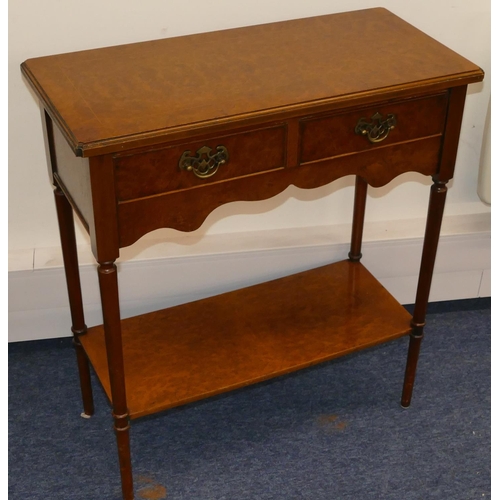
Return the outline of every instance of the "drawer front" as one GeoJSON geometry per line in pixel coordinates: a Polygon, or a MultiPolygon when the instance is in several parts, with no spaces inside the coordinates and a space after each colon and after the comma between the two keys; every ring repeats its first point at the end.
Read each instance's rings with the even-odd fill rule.
{"type": "Polygon", "coordinates": [[[143,152],[114,157],[116,189],[118,200],[123,201],[210,184],[268,170],[284,167],[286,155],[286,128],[284,124],[242,133],[199,140],[187,143],[166,146],[143,152]]]}
{"type": "Polygon", "coordinates": [[[353,153],[360,152],[397,143],[416,140],[426,137],[441,134],[444,129],[448,97],[446,92],[433,96],[371,106],[353,111],[339,113],[317,118],[306,118],[301,121],[301,136],[300,159],[301,164],[353,153]]]}

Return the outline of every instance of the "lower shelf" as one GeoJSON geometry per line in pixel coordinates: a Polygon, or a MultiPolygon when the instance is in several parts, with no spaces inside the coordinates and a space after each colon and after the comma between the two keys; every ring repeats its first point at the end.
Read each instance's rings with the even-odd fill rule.
{"type": "MultiPolygon", "coordinates": [[[[381,343],[410,333],[410,315],[360,263],[343,261],[221,295],[123,320],[122,331],[127,399],[131,419],[140,417],[281,375],[381,343]]],[[[81,338],[82,344],[110,400],[111,396],[103,326],[91,327],[81,338]]]]}

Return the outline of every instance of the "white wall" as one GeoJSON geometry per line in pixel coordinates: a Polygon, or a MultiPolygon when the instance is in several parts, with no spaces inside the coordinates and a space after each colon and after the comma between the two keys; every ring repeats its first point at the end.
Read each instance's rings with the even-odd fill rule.
{"type": "MultiPolygon", "coordinates": [[[[490,208],[479,200],[477,193],[478,168],[486,113],[490,91],[490,4],[488,0],[456,0],[449,2],[430,0],[336,0],[286,0],[213,0],[209,2],[202,0],[146,0],[124,4],[117,0],[57,1],[17,0],[9,4],[9,249],[14,258],[31,249],[59,246],[51,188],[48,182],[38,106],[35,99],[21,78],[19,64],[27,58],[52,54],[166,37],[379,6],[387,8],[482,67],[486,72],[485,83],[471,86],[467,102],[455,178],[452,182],[446,212],[450,215],[487,212],[490,208]]],[[[199,231],[199,235],[346,223],[351,216],[352,179],[343,179],[329,186],[308,192],[291,188],[274,199],[252,204],[243,203],[222,207],[214,212],[199,231]]],[[[386,187],[370,191],[367,217],[369,221],[420,218],[425,214],[429,181],[416,174],[406,174],[386,187]]],[[[86,246],[88,239],[82,229],[78,228],[78,242],[86,246]]],[[[366,50],[377,50],[375,44],[366,50]]]]}

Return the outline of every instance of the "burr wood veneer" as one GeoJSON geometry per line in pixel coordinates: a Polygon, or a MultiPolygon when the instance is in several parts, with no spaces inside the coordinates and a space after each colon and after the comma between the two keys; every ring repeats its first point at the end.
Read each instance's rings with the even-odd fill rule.
{"type": "Polygon", "coordinates": [[[401,405],[410,404],[448,181],[453,175],[467,85],[483,79],[481,69],[382,8],[359,11],[31,59],[22,64],[23,73],[40,101],[58,215],[85,415],[94,413],[89,369],[92,365],[112,404],[124,499],[133,499],[129,436],[129,420],[296,370],[405,335],[411,337],[401,405]],[[346,175],[355,175],[356,182],[351,249],[347,260],[230,293],[121,321],[115,261],[121,248],[132,244],[147,232],[164,226],[186,231],[197,229],[213,209],[230,201],[267,199],[292,184],[304,189],[322,186],[346,175]],[[410,316],[360,263],[367,185],[378,187],[411,170],[433,178],[414,315],[410,316]],[[76,211],[89,233],[98,268],[104,324],[87,329],[84,320],[72,214],[76,211]]]}

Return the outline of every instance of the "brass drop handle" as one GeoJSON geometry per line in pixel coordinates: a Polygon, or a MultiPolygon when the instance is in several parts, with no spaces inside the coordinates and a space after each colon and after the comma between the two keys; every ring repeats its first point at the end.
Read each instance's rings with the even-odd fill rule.
{"type": "Polygon", "coordinates": [[[360,118],[355,128],[355,134],[366,136],[370,143],[378,143],[386,139],[389,135],[390,131],[394,129],[397,123],[395,114],[388,114],[384,120],[383,116],[378,112],[371,117],[370,122],[365,118],[360,118]]]}
{"type": "Polygon", "coordinates": [[[219,167],[229,161],[229,155],[226,147],[219,145],[214,153],[212,153],[212,148],[205,146],[202,147],[196,151],[195,155],[192,156],[191,151],[184,151],[179,161],[179,168],[182,170],[191,171],[198,177],[204,179],[213,176],[217,171],[219,167]]]}

